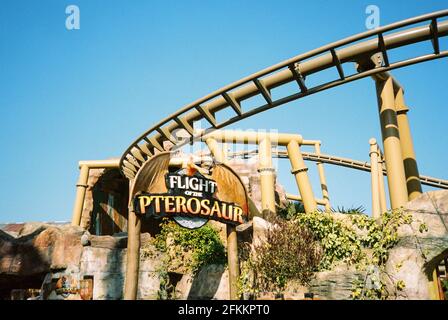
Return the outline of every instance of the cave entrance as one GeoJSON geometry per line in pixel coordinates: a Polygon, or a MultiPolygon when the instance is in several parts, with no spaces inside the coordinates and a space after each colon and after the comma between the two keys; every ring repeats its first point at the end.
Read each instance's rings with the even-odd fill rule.
{"type": "Polygon", "coordinates": [[[93,210],[91,216],[90,233],[97,235],[111,235],[122,232],[127,232],[128,209],[129,183],[127,179],[123,177],[118,169],[108,169],[101,175],[93,187],[92,191],[93,205],[93,210]]]}
{"type": "Polygon", "coordinates": [[[40,293],[41,286],[45,276],[45,272],[41,274],[26,276],[6,275],[0,276],[0,300],[24,300],[33,299],[38,297],[40,293]]]}

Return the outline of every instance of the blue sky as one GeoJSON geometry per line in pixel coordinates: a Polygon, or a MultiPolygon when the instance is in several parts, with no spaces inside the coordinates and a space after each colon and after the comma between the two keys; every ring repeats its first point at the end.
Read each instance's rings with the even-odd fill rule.
{"type": "MultiPolygon", "coordinates": [[[[2,0],[0,7],[0,142],[2,150],[0,161],[0,222],[70,220],[78,172],[77,161],[118,157],[136,137],[161,118],[204,95],[240,78],[288,58],[342,38],[365,31],[366,5],[373,4],[380,8],[382,25],[448,7],[446,1],[253,1],[152,1],[48,0],[42,1],[2,0]],[[81,29],[69,31],[65,28],[65,8],[71,4],[78,5],[81,15],[81,29]]],[[[369,137],[380,137],[375,91],[372,79],[364,79],[269,111],[238,124],[238,128],[263,128],[302,134],[305,138],[323,140],[322,152],[367,161],[369,137]]],[[[447,59],[396,70],[392,72],[406,89],[406,99],[411,109],[409,115],[421,174],[447,178],[445,164],[447,157],[445,133],[448,95],[444,78],[447,73],[447,59]]],[[[330,197],[334,206],[352,206],[363,205],[370,211],[370,178],[367,173],[326,166],[330,197]]],[[[279,162],[279,179],[289,192],[297,192],[293,179],[289,175],[289,163],[279,162]]],[[[310,173],[315,193],[319,195],[315,165],[310,163],[310,173]]],[[[427,46],[417,47],[396,55],[411,56],[427,46]]],[[[445,39],[442,43],[446,51],[448,45],[445,39]]]]}

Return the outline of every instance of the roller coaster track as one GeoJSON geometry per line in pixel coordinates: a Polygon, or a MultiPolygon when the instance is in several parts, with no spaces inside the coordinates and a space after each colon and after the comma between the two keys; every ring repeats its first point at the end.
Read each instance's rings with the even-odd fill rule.
{"type": "Polygon", "coordinates": [[[120,169],[127,178],[133,179],[140,166],[150,157],[158,152],[164,151],[166,146],[164,142],[169,141],[175,144],[176,148],[198,139],[193,129],[193,122],[205,120],[209,123],[206,131],[220,129],[256,114],[304,97],[341,85],[367,77],[386,72],[391,70],[448,56],[448,50],[441,51],[439,39],[448,35],[448,10],[443,10],[394,23],[380,28],[355,35],[296,56],[237,81],[207,95],[187,105],[156,124],[141,135],[129,146],[120,159],[120,169]],[[432,44],[432,50],[426,54],[399,61],[393,61],[387,51],[404,47],[429,40],[432,44]],[[366,60],[378,53],[382,54],[381,64],[363,70],[357,69],[354,74],[347,75],[343,66],[347,63],[358,63],[366,60]],[[331,68],[336,68],[338,75],[337,79],[311,87],[307,85],[306,77],[331,68]],[[271,95],[271,90],[291,82],[297,82],[297,92],[277,99],[271,95]],[[258,95],[265,99],[265,104],[244,111],[241,102],[258,95]],[[236,116],[217,122],[216,113],[225,109],[233,110],[236,116]],[[174,137],[175,130],[184,129],[190,137],[180,142],[174,137]]]}
{"type": "MultiPolygon", "coordinates": [[[[370,172],[371,168],[370,163],[352,159],[339,157],[331,155],[311,153],[302,151],[302,155],[304,159],[309,161],[316,162],[320,162],[349,168],[363,171],[370,172]]],[[[422,184],[443,189],[448,189],[448,180],[441,179],[428,176],[420,175],[420,180],[422,184]]],[[[237,158],[239,157],[245,159],[249,158],[258,154],[257,150],[253,150],[251,151],[243,151],[230,153],[227,155],[231,158],[237,158]]],[[[283,159],[288,159],[288,153],[284,150],[272,150],[272,156],[283,159]]],[[[387,176],[386,168],[383,164],[383,175],[387,176]]]]}

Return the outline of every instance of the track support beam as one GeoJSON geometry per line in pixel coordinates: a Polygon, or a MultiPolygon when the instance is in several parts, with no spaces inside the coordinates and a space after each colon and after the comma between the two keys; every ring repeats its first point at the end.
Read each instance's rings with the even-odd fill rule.
{"type": "MultiPolygon", "coordinates": [[[[320,162],[316,162],[317,167],[322,191],[322,195],[323,199],[325,202],[325,208],[326,212],[331,212],[331,208],[329,196],[328,186],[326,180],[323,163],[319,161],[320,162]]],[[[321,154],[320,146],[320,142],[315,144],[315,150],[317,155],[321,154]]]]}
{"type": "Polygon", "coordinates": [[[381,217],[380,195],[379,193],[380,189],[379,185],[378,160],[379,156],[377,143],[376,139],[372,138],[369,140],[370,148],[369,154],[371,161],[371,180],[372,202],[372,217],[376,220],[381,217]]]}
{"type": "Polygon", "coordinates": [[[75,203],[72,216],[72,226],[80,226],[85,196],[88,185],[89,167],[86,165],[82,165],[80,168],[80,173],[78,181],[76,186],[77,188],[76,194],[75,203]]]}
{"type": "Polygon", "coordinates": [[[380,210],[381,213],[385,213],[387,210],[387,203],[385,189],[384,183],[383,166],[384,161],[383,160],[383,156],[381,150],[377,143],[378,157],[378,172],[379,190],[380,210]]]}
{"type": "Polygon", "coordinates": [[[397,121],[401,145],[401,149],[404,166],[408,195],[408,199],[412,200],[422,194],[422,190],[416,158],[411,133],[410,127],[407,115],[409,108],[405,105],[403,89],[399,88],[395,96],[395,105],[397,116],[397,121]]]}
{"type": "Polygon", "coordinates": [[[265,218],[272,214],[276,212],[275,203],[275,178],[274,169],[272,163],[272,144],[269,136],[267,136],[259,142],[259,167],[261,190],[261,199],[262,213],[265,218]]]}
{"type": "Polygon", "coordinates": [[[395,104],[393,82],[393,78],[390,76],[384,80],[377,78],[375,80],[376,84],[381,128],[387,172],[391,208],[396,209],[402,207],[407,203],[408,199],[404,166],[402,156],[401,146],[395,104]]]}
{"type": "Polygon", "coordinates": [[[128,216],[128,234],[127,257],[126,272],[125,281],[124,296],[124,300],[136,300],[138,292],[139,269],[140,255],[140,241],[141,225],[141,221],[140,217],[135,214],[135,211],[130,209],[128,216]]]}
{"type": "Polygon", "coordinates": [[[311,185],[309,179],[307,172],[308,169],[305,164],[299,146],[299,142],[295,140],[291,140],[287,146],[288,156],[290,160],[292,168],[292,174],[295,176],[299,191],[302,198],[306,213],[313,212],[317,210],[317,206],[311,185]]]}

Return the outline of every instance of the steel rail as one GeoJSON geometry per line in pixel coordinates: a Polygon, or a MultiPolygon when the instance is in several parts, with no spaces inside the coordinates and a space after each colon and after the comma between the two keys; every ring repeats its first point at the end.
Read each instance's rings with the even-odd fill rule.
{"type": "Polygon", "coordinates": [[[443,10],[394,23],[377,29],[361,33],[294,57],[246,77],[209,94],[191,103],[159,122],[141,135],[127,148],[120,160],[120,168],[123,174],[131,180],[142,163],[157,152],[165,150],[164,141],[171,141],[176,148],[200,138],[193,133],[193,121],[206,120],[211,126],[204,131],[219,129],[256,114],[306,96],[328,89],[367,77],[414,64],[441,58],[448,57],[448,51],[440,51],[439,38],[448,36],[448,21],[437,21],[448,16],[448,10],[443,10]],[[386,50],[398,48],[428,40],[432,42],[433,52],[401,61],[392,62],[386,50]],[[344,75],[343,63],[364,61],[376,53],[382,53],[384,58],[383,64],[368,70],[359,70],[351,75],[344,75]],[[310,88],[306,87],[306,77],[330,68],[337,68],[339,79],[323,83],[310,88]],[[298,92],[276,100],[272,99],[271,90],[293,81],[297,82],[298,92]],[[256,95],[260,95],[266,100],[266,104],[244,112],[240,103],[256,95]],[[219,123],[215,117],[216,113],[229,107],[235,112],[235,116],[219,123]],[[179,129],[184,129],[189,134],[189,138],[178,141],[173,134],[179,129]],[[429,23],[388,34],[384,33],[411,26],[424,22],[429,23]]]}
{"type": "MultiPolygon", "coordinates": [[[[302,152],[304,160],[315,162],[320,162],[338,166],[341,166],[353,169],[369,172],[371,167],[370,163],[357,160],[330,155],[324,154],[319,154],[307,152],[302,152]]],[[[448,189],[448,180],[422,175],[420,175],[420,179],[422,184],[443,189],[448,189]]],[[[242,151],[230,153],[227,155],[231,158],[235,158],[240,157],[244,159],[254,156],[258,154],[257,150],[252,150],[250,151],[242,151]]],[[[284,159],[288,158],[288,153],[284,150],[273,150],[272,153],[273,157],[284,159]]],[[[383,164],[383,175],[387,176],[386,168],[383,164]]]]}

